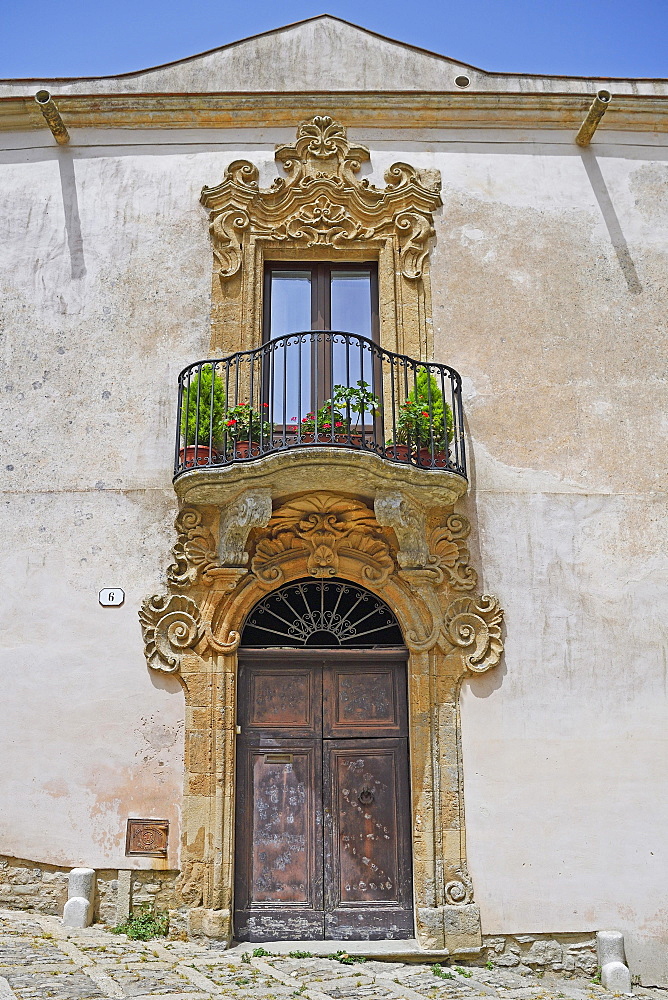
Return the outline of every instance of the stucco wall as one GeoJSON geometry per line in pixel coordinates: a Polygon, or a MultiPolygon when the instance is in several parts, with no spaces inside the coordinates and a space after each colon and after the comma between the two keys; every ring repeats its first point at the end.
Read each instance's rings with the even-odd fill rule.
{"type": "MultiPolygon", "coordinates": [[[[657,137],[615,139],[583,155],[566,135],[546,140],[542,135],[415,134],[398,147],[389,136],[357,132],[350,136],[371,146],[374,181],[394,159],[442,171],[444,203],[431,262],[436,356],[464,374],[473,491],[465,506],[473,524],[473,552],[485,590],[498,596],[506,611],[506,655],[501,668],[464,686],[462,712],[469,860],[485,934],[575,932],[612,926],[626,930],[632,971],[668,982],[665,844],[665,622],[667,609],[665,540],[665,294],[668,269],[668,172],[657,137]]],[[[185,364],[208,354],[210,263],[206,215],[197,202],[201,186],[218,182],[228,162],[243,156],[262,164],[262,183],[271,180],[274,142],[293,140],[294,132],[181,136],[136,131],[129,146],[107,133],[88,133],[67,151],[37,146],[34,136],[9,136],[0,180],[0,305],[4,334],[1,390],[3,547],[0,607],[3,730],[10,736],[0,775],[0,852],[51,864],[122,868],[127,815],[166,817],[172,822],[170,868],[176,867],[182,767],[183,696],[177,681],[148,676],[136,614],[141,598],[162,588],[177,504],[170,484],[176,372],[185,364]],[[96,595],[105,585],[125,588],[123,608],[102,609],[96,595]]]]}

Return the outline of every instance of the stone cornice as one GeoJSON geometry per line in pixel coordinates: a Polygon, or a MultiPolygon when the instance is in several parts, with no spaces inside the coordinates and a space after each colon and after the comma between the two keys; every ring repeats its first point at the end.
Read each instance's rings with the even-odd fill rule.
{"type": "MultiPolygon", "coordinates": [[[[493,128],[577,129],[591,102],[591,95],[518,93],[340,92],[336,93],[274,93],[54,95],[68,129],[91,128],[160,129],[243,128],[293,128],[296,120],[326,113],[345,118],[349,127],[405,129],[422,129],[488,127],[493,128]]],[[[614,99],[597,134],[600,143],[607,131],[668,132],[668,96],[614,95],[614,99]]],[[[0,131],[45,131],[45,141],[49,138],[43,118],[32,96],[0,98],[0,131]]]]}

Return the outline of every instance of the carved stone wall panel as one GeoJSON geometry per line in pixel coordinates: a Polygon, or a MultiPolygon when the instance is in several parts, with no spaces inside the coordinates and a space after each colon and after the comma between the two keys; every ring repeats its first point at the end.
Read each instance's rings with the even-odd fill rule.
{"type": "Polygon", "coordinates": [[[259,188],[257,167],[241,159],[228,165],[221,185],[203,188],[201,202],[210,211],[210,233],[214,266],[212,293],[212,351],[234,352],[260,344],[263,261],[279,255],[281,259],[379,260],[381,341],[388,349],[427,359],[431,346],[427,317],[429,312],[428,253],[434,234],[433,211],[440,206],[440,177],[436,171],[419,172],[407,163],[395,163],[385,172],[385,188],[379,188],[359,176],[361,165],[370,159],[367,148],[349,144],[344,126],[327,115],[319,115],[298,125],[296,144],[279,146],[275,155],[284,172],[267,190],[259,188]]]}

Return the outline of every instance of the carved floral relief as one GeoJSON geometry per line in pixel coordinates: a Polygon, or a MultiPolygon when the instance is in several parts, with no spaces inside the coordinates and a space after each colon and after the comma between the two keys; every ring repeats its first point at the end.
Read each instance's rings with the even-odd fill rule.
{"type": "Polygon", "coordinates": [[[275,156],[287,175],[277,178],[268,190],[259,189],[257,168],[249,161],[239,160],[230,164],[220,185],[203,189],[201,199],[203,205],[210,210],[210,234],[219,277],[223,282],[238,273],[243,266],[243,242],[252,237],[274,241],[301,244],[307,249],[324,246],[343,248],[351,243],[396,238],[402,276],[413,281],[421,277],[429,240],[434,234],[432,213],[440,204],[440,178],[434,171],[421,174],[407,163],[396,162],[385,173],[386,186],[381,190],[359,175],[361,166],[371,159],[367,148],[349,144],[344,126],[328,116],[315,116],[312,120],[299,124],[296,144],[277,147],[275,156]]]}

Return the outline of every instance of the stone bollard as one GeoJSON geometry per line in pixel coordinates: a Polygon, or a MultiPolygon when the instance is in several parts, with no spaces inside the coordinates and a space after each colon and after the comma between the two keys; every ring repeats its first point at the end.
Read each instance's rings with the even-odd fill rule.
{"type": "Polygon", "coordinates": [[[68,879],[68,900],[65,905],[63,915],[63,925],[72,927],[82,928],[90,925],[92,921],[96,880],[95,870],[87,868],[73,868],[70,873],[68,879]]]}
{"type": "Polygon", "coordinates": [[[616,931],[599,931],[596,936],[597,940],[598,959],[601,970],[601,982],[604,987],[614,993],[632,995],[630,971],[626,965],[623,933],[616,931]]]}

